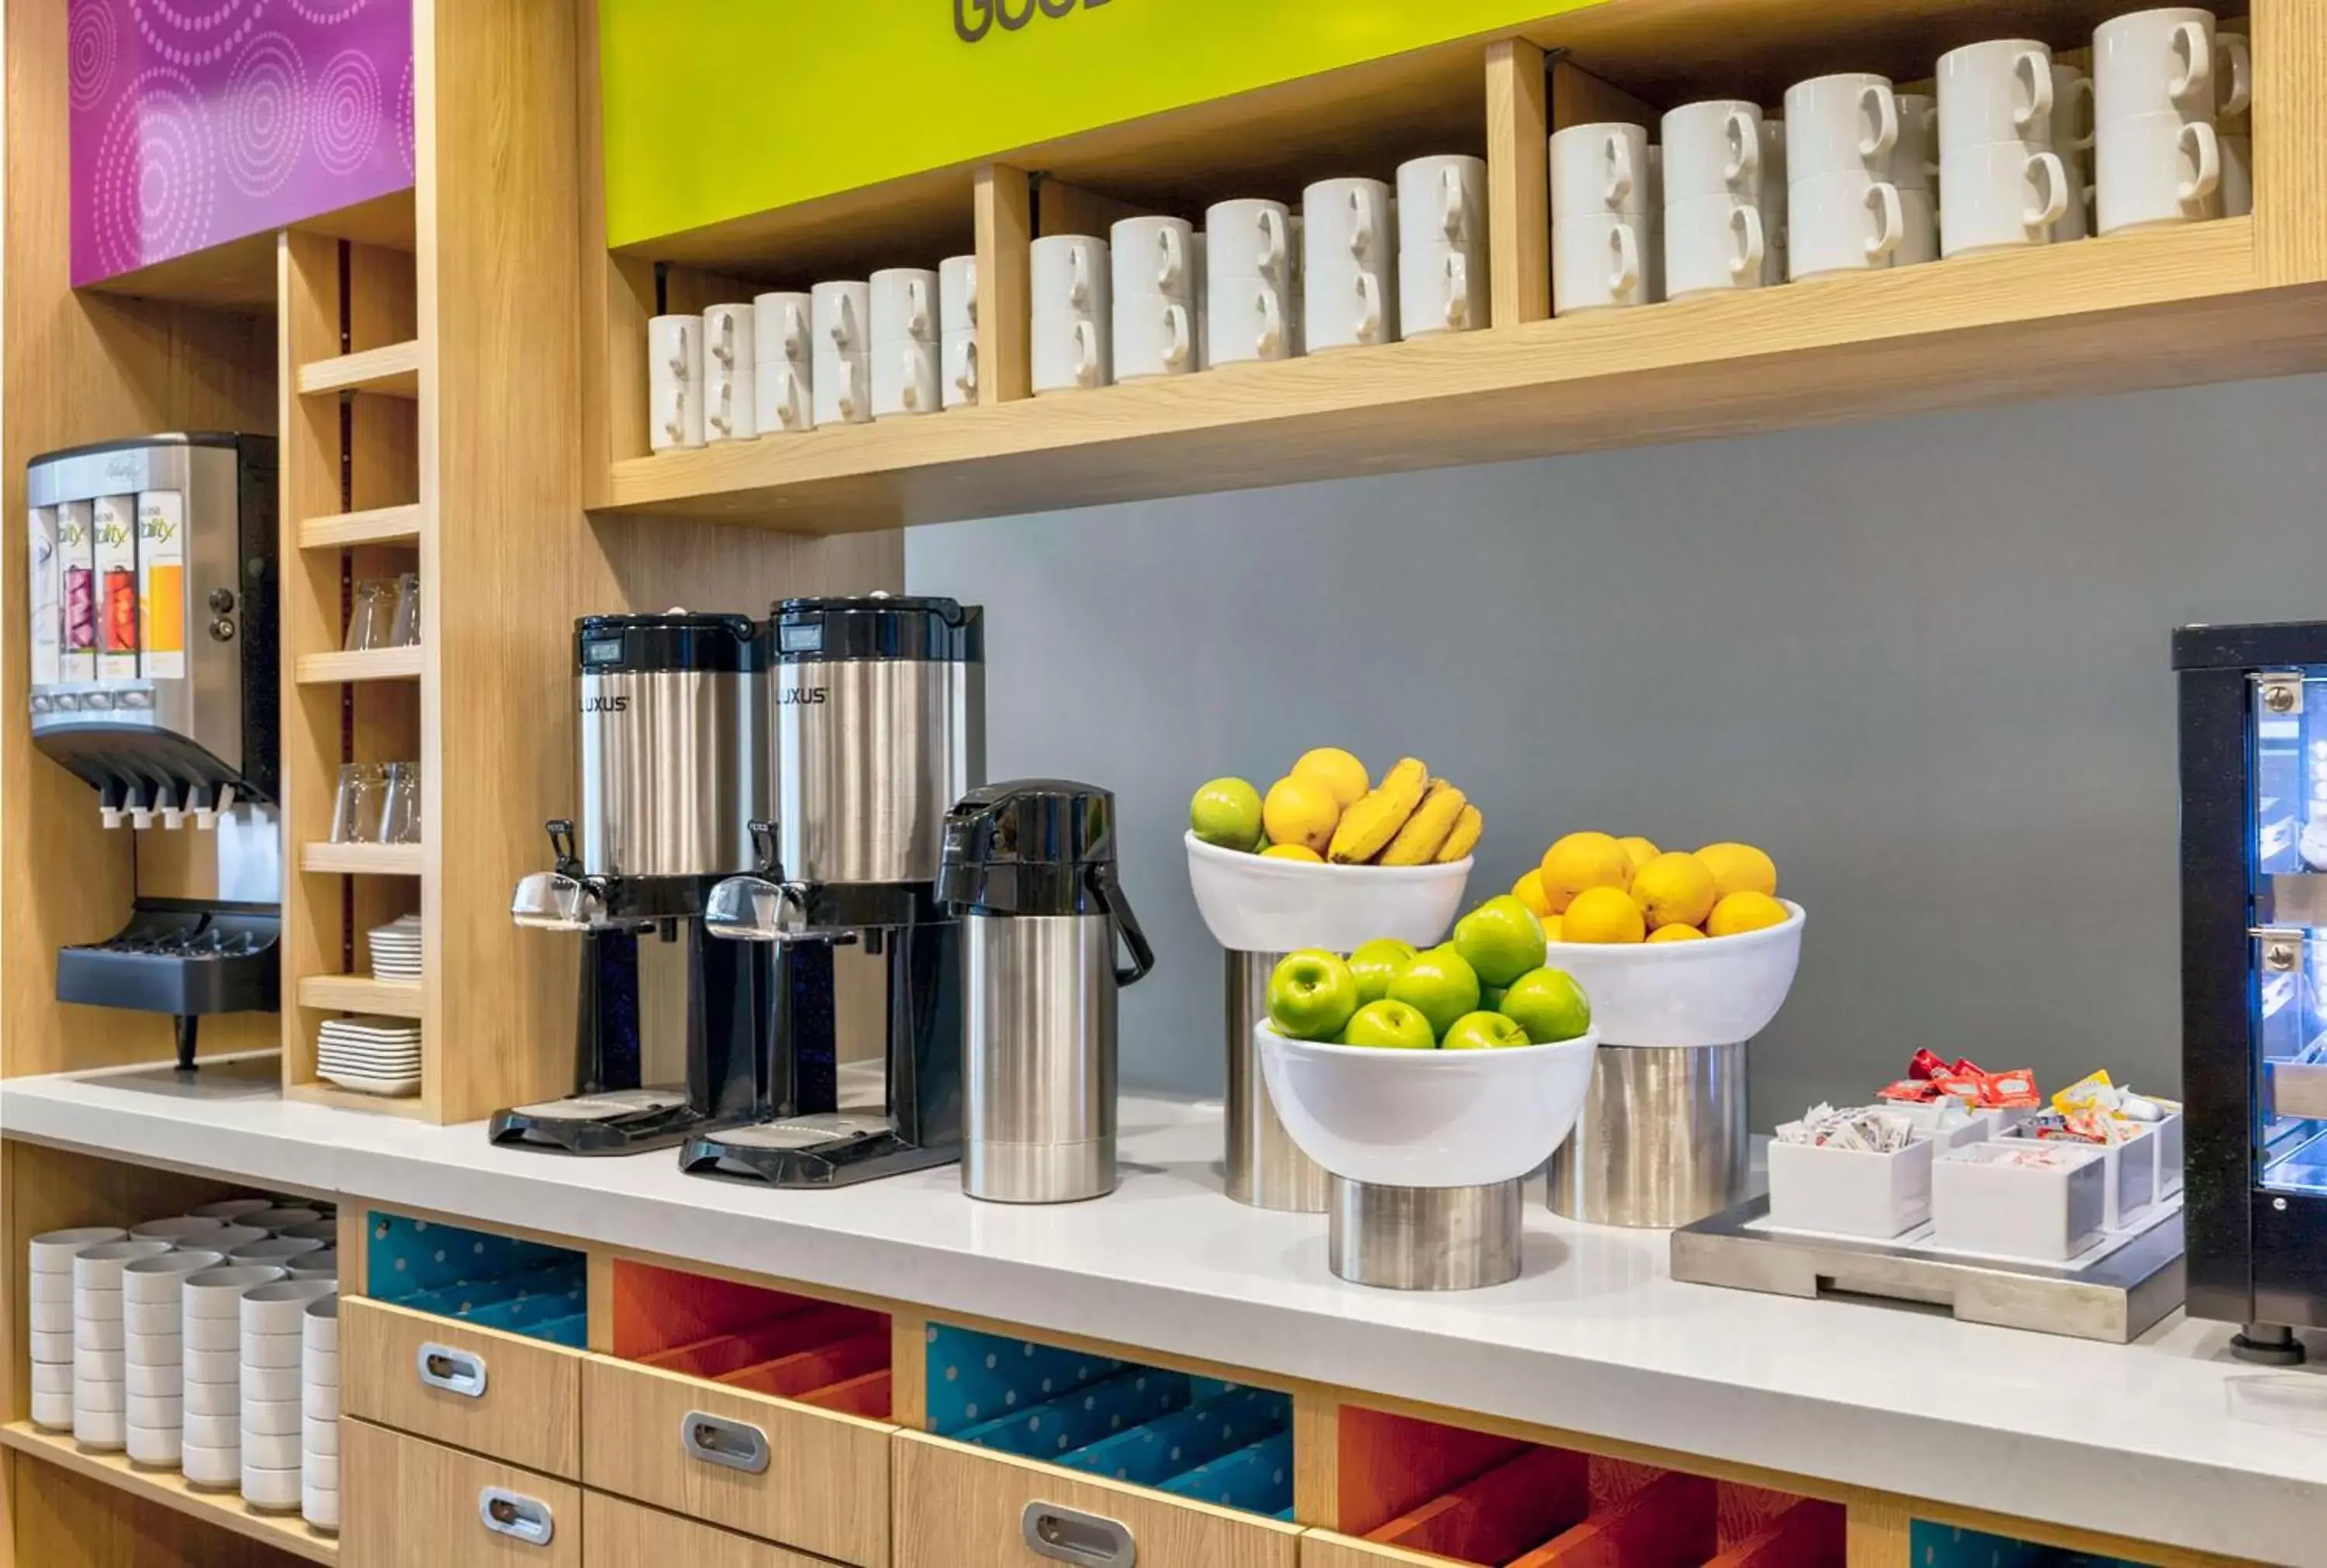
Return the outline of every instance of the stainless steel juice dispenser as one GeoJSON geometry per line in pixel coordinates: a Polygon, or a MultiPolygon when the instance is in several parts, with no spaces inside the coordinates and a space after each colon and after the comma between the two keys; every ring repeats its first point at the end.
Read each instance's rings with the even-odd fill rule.
{"type": "Polygon", "coordinates": [[[2304,1359],[2295,1328],[2327,1328],[2327,621],[2237,627],[2191,626],[2175,633],[2182,785],[2182,910],[2187,1309],[2192,1316],[2241,1325],[2233,1349],[2247,1359],[2285,1365],[2304,1359]]]}
{"type": "Polygon", "coordinates": [[[209,1013],[272,1009],[277,1005],[279,907],[276,443],[270,436],[173,433],[48,453],[27,464],[30,723],[38,748],[92,787],[105,826],[215,831],[220,898],[203,901],[139,898],[127,925],[111,939],[60,952],[56,989],[61,1001],[173,1013],[177,1017],[179,1066],[192,1067],[197,1017],[209,1013]]]}

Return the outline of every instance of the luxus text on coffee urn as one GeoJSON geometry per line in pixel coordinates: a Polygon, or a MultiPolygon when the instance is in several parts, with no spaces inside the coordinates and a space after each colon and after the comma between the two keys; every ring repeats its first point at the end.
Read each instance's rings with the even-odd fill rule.
{"type": "Polygon", "coordinates": [[[1117,879],[1114,796],[1107,789],[1067,780],[1026,779],[972,791],[949,813],[940,895],[963,925],[967,1022],[962,1184],[970,1198],[1013,1204],[1072,1202],[1105,1196],[1117,1185],[1117,991],[1152,972],[1154,957],[1117,879]],[[1118,941],[1132,956],[1128,968],[1117,966],[1118,941]]]}

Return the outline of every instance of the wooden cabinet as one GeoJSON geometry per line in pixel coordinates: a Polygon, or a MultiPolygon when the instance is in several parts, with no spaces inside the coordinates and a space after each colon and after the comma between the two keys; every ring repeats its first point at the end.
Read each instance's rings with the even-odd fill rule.
{"type": "Polygon", "coordinates": [[[1447,1559],[1423,1554],[1318,1530],[1304,1536],[1301,1544],[1300,1568],[1444,1568],[1447,1559]]]}
{"type": "Polygon", "coordinates": [[[818,1561],[762,1542],[595,1492],[586,1492],[584,1498],[585,1568],[824,1568],[818,1561]]]}
{"type": "Polygon", "coordinates": [[[570,1484],[359,1421],[342,1420],[342,1470],[347,1479],[342,1503],[341,1560],[346,1568],[580,1568],[584,1561],[582,1493],[570,1484]]]}
{"type": "Polygon", "coordinates": [[[832,1559],[870,1568],[890,1562],[889,1499],[892,1427],[649,1367],[591,1356],[584,1376],[582,1478],[590,1487],[832,1559]]]}
{"type": "Polygon", "coordinates": [[[895,1441],[895,1568],[1033,1568],[1050,1560],[1086,1563],[1100,1568],[1136,1562],[1140,1568],[1298,1568],[1301,1531],[1292,1525],[1174,1498],[916,1433],[900,1433],[895,1441]],[[1041,1554],[1027,1544],[1030,1530],[1056,1540],[1063,1550],[1041,1554]]]}
{"type": "Polygon", "coordinates": [[[581,1409],[582,1353],[526,1338],[351,1296],[341,1303],[342,1407],[347,1415],[442,1442],[567,1479],[582,1479],[581,1409]]]}

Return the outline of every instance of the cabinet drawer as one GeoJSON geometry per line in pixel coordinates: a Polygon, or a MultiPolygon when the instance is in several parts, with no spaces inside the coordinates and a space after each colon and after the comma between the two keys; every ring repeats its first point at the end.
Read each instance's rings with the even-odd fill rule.
{"type": "Polygon", "coordinates": [[[588,1486],[846,1563],[870,1565],[888,1563],[891,1426],[605,1358],[590,1357],[584,1367],[582,1478],[588,1486]]]}
{"type": "Polygon", "coordinates": [[[896,1568],[1034,1568],[1054,1560],[1087,1568],[1113,1568],[1136,1561],[1139,1568],[1296,1568],[1301,1532],[1296,1526],[1104,1480],[919,1433],[901,1433],[895,1441],[896,1568]],[[1043,1528],[1066,1537],[1062,1549],[1044,1552],[1028,1544],[1028,1534],[1043,1528]]]}
{"type": "Polygon", "coordinates": [[[1449,1559],[1427,1555],[1322,1531],[1313,1531],[1303,1538],[1299,1560],[1302,1568],[1446,1568],[1449,1559]]]}
{"type": "Polygon", "coordinates": [[[584,1560],[582,1493],[572,1485],[355,1420],[342,1420],[341,1437],[343,1478],[341,1549],[344,1568],[580,1568],[584,1560]]]}
{"type": "Polygon", "coordinates": [[[827,1568],[824,1563],[748,1536],[737,1535],[593,1491],[583,1494],[586,1568],[827,1568]]]}
{"type": "Polygon", "coordinates": [[[341,1306],[342,1403],[344,1414],[568,1479],[581,1479],[581,1353],[530,1339],[351,1296],[341,1306]]]}

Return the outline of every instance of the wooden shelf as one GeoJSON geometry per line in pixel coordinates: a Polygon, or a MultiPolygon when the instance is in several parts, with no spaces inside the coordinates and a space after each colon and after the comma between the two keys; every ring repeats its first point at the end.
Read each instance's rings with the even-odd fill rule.
{"type": "Polygon", "coordinates": [[[196,1491],[179,1472],[141,1470],[131,1465],[124,1455],[85,1451],[69,1435],[42,1432],[25,1421],[0,1425],[0,1443],[39,1460],[65,1468],[182,1514],[202,1519],[228,1531],[313,1563],[336,1563],[341,1559],[338,1538],[315,1533],[296,1515],[267,1514],[249,1508],[236,1493],[196,1491]]]}
{"type": "Polygon", "coordinates": [[[312,843],[301,848],[300,868],[306,873],[367,875],[419,876],[425,873],[424,845],[397,845],[312,843]]]}
{"type": "Polygon", "coordinates": [[[360,975],[312,975],[300,979],[295,991],[299,1006],[309,1009],[378,1014],[418,1019],[423,1012],[423,986],[417,983],[388,982],[360,975]]]}
{"type": "Polygon", "coordinates": [[[417,678],[422,672],[422,649],[416,646],[350,651],[337,651],[300,655],[295,661],[295,680],[303,686],[417,678]]]}
{"type": "Polygon", "coordinates": [[[283,1090],[286,1099],[369,1113],[425,1120],[428,1115],[424,1098],[419,1095],[390,1097],[349,1090],[324,1081],[289,1085],[283,1090]]]}
{"type": "Polygon", "coordinates": [[[1641,308],[1560,319],[1067,395],[616,461],[601,510],[757,524],[796,533],[835,533],[1854,421],[1905,412],[2296,373],[2327,367],[2327,290],[2261,287],[2254,220],[2242,219],[1641,308]]]}
{"type": "Polygon", "coordinates": [[[297,542],[302,550],[339,549],[360,545],[418,545],[424,510],[417,502],[404,505],[304,518],[298,525],[297,542]]]}
{"type": "Polygon", "coordinates": [[[297,391],[304,397],[358,391],[406,399],[417,398],[420,346],[417,341],[408,341],[330,359],[306,362],[298,367],[297,391]]]}

